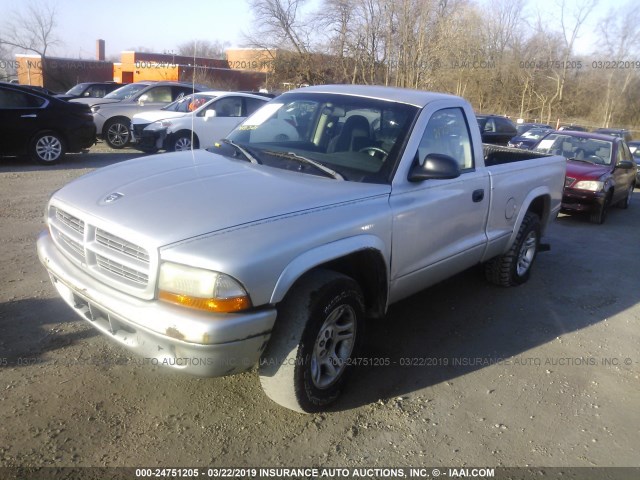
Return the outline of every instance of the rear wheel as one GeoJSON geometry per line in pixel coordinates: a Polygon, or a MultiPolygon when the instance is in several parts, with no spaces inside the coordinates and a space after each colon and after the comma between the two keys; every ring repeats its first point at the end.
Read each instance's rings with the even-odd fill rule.
{"type": "Polygon", "coordinates": [[[507,287],[520,285],[529,279],[532,266],[536,256],[541,236],[540,229],[540,221],[538,216],[531,212],[527,212],[513,244],[508,252],[491,260],[485,264],[485,274],[488,281],[497,285],[507,287]]]}
{"type": "Polygon", "coordinates": [[[63,157],[65,153],[65,145],[60,135],[52,131],[45,131],[37,134],[31,141],[29,151],[31,159],[37,163],[45,165],[51,165],[60,161],[63,157]]]}
{"type": "Polygon", "coordinates": [[[303,413],[319,411],[336,400],[339,396],[362,342],[364,318],[364,305],[362,292],[357,283],[349,277],[332,271],[319,270],[309,274],[293,287],[278,310],[278,317],[270,342],[260,360],[259,373],[260,381],[265,394],[281,406],[303,413]]]}

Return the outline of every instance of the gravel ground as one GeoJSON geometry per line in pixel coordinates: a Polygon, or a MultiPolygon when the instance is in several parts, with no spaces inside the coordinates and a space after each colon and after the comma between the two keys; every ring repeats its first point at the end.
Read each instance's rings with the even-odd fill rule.
{"type": "Polygon", "coordinates": [[[136,362],[136,358],[97,333],[59,299],[36,255],[35,240],[43,225],[44,206],[51,193],[74,178],[96,168],[137,156],[133,150],[115,151],[99,145],[86,154],[70,155],[59,167],[39,167],[14,159],[0,159],[0,466],[341,466],[639,466],[640,288],[640,193],[636,190],[630,210],[613,209],[604,226],[591,225],[579,217],[561,216],[551,227],[546,238],[552,250],[539,256],[529,283],[511,290],[486,285],[480,270],[475,268],[393,306],[385,319],[371,326],[365,356],[386,359],[388,366],[360,366],[344,396],[330,413],[303,416],[278,407],[262,394],[254,371],[227,378],[199,379],[136,362]]]}

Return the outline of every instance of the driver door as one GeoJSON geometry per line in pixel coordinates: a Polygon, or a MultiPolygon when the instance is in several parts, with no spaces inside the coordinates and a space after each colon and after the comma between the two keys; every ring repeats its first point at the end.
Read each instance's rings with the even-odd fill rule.
{"type": "MultiPolygon", "coordinates": [[[[480,262],[487,242],[486,225],[490,200],[490,177],[484,168],[476,169],[468,121],[462,108],[443,108],[432,113],[423,131],[418,148],[414,153],[416,162],[422,162],[429,153],[437,153],[449,155],[458,161],[461,175],[453,179],[432,179],[414,183],[407,181],[395,182],[390,200],[393,218],[393,234],[391,276],[392,280],[391,301],[396,301],[480,262]]],[[[422,113],[429,116],[429,110],[422,113]]]]}

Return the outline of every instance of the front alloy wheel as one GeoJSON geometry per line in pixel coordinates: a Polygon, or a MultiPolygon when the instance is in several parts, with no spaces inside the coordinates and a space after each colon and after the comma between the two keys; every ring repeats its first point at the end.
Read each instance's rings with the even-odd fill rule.
{"type": "Polygon", "coordinates": [[[199,142],[197,137],[194,133],[193,138],[193,143],[190,132],[177,134],[173,141],[172,150],[177,152],[182,151],[187,151],[199,148],[199,142]]]}
{"type": "Polygon", "coordinates": [[[364,301],[360,287],[353,279],[337,272],[326,270],[317,270],[305,275],[291,290],[278,308],[278,316],[268,345],[261,357],[259,367],[260,382],[266,395],[282,406],[301,413],[317,412],[337,400],[345,383],[363,339],[364,318],[364,301]]]}
{"type": "Polygon", "coordinates": [[[356,323],[356,313],[350,305],[340,305],[328,315],[317,336],[310,365],[312,383],[318,388],[327,388],[334,384],[342,375],[349,361],[354,346],[356,323]]]}
{"type": "Polygon", "coordinates": [[[106,130],[105,141],[111,148],[118,149],[122,149],[129,143],[130,135],[129,127],[122,121],[118,120],[114,120],[107,123],[106,130]]]}

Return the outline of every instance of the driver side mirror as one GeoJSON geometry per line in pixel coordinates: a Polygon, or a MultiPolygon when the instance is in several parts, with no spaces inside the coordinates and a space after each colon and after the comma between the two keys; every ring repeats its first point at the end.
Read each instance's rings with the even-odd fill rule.
{"type": "Polygon", "coordinates": [[[143,106],[145,102],[146,102],[149,100],[149,96],[146,94],[144,94],[139,97],[138,102],[139,105],[143,106]]]}
{"type": "Polygon", "coordinates": [[[412,166],[408,176],[409,182],[419,182],[431,179],[451,179],[459,177],[461,173],[458,162],[452,157],[444,154],[430,153],[425,158],[422,164],[416,163],[412,166]]]}
{"type": "Polygon", "coordinates": [[[206,121],[217,116],[216,111],[213,109],[209,109],[211,110],[207,110],[204,115],[204,121],[206,121]]]}
{"type": "Polygon", "coordinates": [[[619,168],[627,170],[633,168],[634,164],[630,161],[625,160],[620,162],[616,165],[616,168],[619,168]]]}

